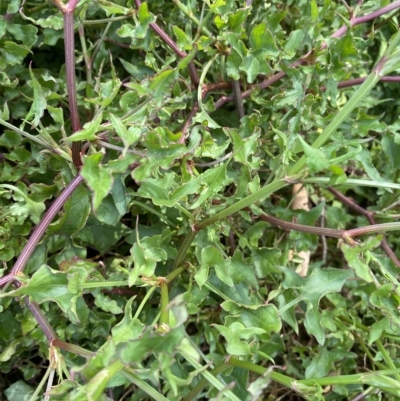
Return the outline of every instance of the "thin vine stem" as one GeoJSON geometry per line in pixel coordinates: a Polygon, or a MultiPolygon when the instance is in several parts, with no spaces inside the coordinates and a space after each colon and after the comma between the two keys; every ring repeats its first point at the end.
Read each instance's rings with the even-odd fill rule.
{"type": "MultiPolygon", "coordinates": [[[[344,195],[333,187],[326,188],[338,199],[343,203],[360,214],[366,216],[371,225],[375,225],[377,223],[373,217],[373,213],[368,211],[357,204],[349,198],[344,195]]],[[[382,248],[388,256],[393,262],[397,267],[400,267],[400,261],[395,254],[389,245],[385,238],[383,238],[381,244],[382,248]]]]}
{"type": "MultiPolygon", "coordinates": [[[[391,12],[399,8],[400,8],[400,0],[397,0],[389,5],[364,16],[358,17],[353,19],[349,22],[349,26],[351,27],[371,21],[383,15],[391,12]]],[[[242,92],[242,98],[246,98],[250,96],[255,89],[261,90],[267,88],[287,75],[285,71],[281,71],[266,79],[261,83],[255,87],[250,88],[246,91],[242,92]]],[[[296,68],[306,62],[312,53],[312,50],[291,64],[288,68],[296,68]]],[[[226,103],[234,101],[234,96],[222,96],[215,104],[215,108],[217,109],[221,107],[226,103]]],[[[344,25],[331,35],[330,38],[338,38],[344,35],[348,29],[348,25],[344,25]]],[[[321,46],[320,50],[324,50],[328,47],[328,43],[324,42],[321,46]]]]}
{"type": "MultiPolygon", "coordinates": [[[[149,25],[152,30],[156,33],[165,44],[169,46],[178,57],[183,58],[187,56],[187,52],[181,51],[171,37],[161,28],[156,23],[152,22],[149,25]]],[[[192,60],[188,65],[189,73],[192,82],[195,87],[197,87],[199,83],[199,79],[197,70],[192,60]]],[[[142,3],[141,0],[135,0],[136,5],[139,9],[142,3]]]]}
{"type": "MultiPolygon", "coordinates": [[[[75,73],[75,53],[74,30],[74,16],[73,11],[63,11],[64,27],[64,35],[65,57],[66,75],[68,98],[71,122],[73,134],[82,128],[81,127],[77,102],[76,82],[75,73]]],[[[72,157],[74,165],[78,168],[82,167],[81,154],[80,156],[81,148],[80,142],[72,142],[72,157]]]]}
{"type": "Polygon", "coordinates": [[[83,181],[82,175],[77,175],[66,187],[56,199],[39,223],[36,227],[9,274],[1,278],[0,279],[0,286],[1,286],[16,279],[16,277],[23,272],[27,262],[42,238],[47,228],[59,211],[75,190],[83,181]]]}

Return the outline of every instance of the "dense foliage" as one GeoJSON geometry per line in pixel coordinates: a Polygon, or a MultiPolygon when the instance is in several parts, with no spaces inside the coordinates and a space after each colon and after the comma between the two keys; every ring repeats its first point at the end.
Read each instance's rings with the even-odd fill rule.
{"type": "Polygon", "coordinates": [[[315,0],[284,1],[184,0],[142,2],[117,0],[45,1],[0,0],[0,258],[2,262],[0,305],[0,398],[15,401],[40,399],[61,400],[335,400],[398,400],[400,396],[400,294],[398,278],[400,243],[394,230],[398,230],[400,143],[399,101],[400,40],[397,15],[400,2],[371,0],[347,5],[345,1],[315,0]]]}

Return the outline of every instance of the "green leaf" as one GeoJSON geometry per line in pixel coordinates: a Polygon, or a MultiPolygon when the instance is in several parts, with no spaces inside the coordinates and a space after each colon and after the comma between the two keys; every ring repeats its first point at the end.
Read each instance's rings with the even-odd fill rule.
{"type": "Polygon", "coordinates": [[[15,356],[17,348],[20,343],[20,339],[18,338],[14,338],[16,339],[11,340],[2,350],[0,354],[0,362],[6,362],[10,360],[15,356]]]}
{"type": "MultiPolygon", "coordinates": [[[[159,97],[166,93],[171,85],[175,82],[178,76],[178,70],[172,69],[167,69],[158,74],[151,79],[150,88],[153,92],[153,97],[159,97]]],[[[142,3],[145,4],[147,3],[142,3]]]]}
{"type": "Polygon", "coordinates": [[[311,0],[309,4],[310,10],[310,19],[311,23],[315,23],[316,22],[318,18],[318,14],[319,14],[317,5],[316,0],[311,0]]]}
{"type": "MultiPolygon", "coordinates": [[[[362,151],[355,156],[355,159],[359,161],[363,166],[366,172],[371,179],[375,181],[381,181],[381,182],[385,181],[381,176],[378,171],[373,164],[372,161],[370,153],[365,149],[362,150],[362,151]]],[[[391,192],[390,188],[388,191],[391,192]]]]}
{"type": "Polygon", "coordinates": [[[7,398],[8,401],[29,401],[34,393],[34,389],[23,381],[24,380],[18,380],[5,389],[4,393],[7,398]]]}
{"type": "MultiPolygon", "coordinates": [[[[400,326],[398,325],[393,325],[390,319],[386,317],[380,320],[381,321],[374,322],[370,328],[368,340],[368,344],[370,345],[372,344],[381,337],[382,333],[385,332],[391,334],[396,335],[400,334],[400,326]]],[[[379,296],[379,294],[377,298],[373,297],[375,302],[379,296]]],[[[379,300],[377,304],[380,304],[379,300]]]]}
{"type": "Polygon", "coordinates": [[[0,68],[5,69],[7,65],[13,66],[22,64],[24,59],[30,52],[29,48],[25,46],[16,44],[16,43],[9,41],[5,41],[0,51],[2,55],[0,58],[0,68]]]}
{"type": "Polygon", "coordinates": [[[68,140],[74,142],[86,140],[96,140],[97,138],[95,134],[101,130],[100,123],[101,125],[102,117],[102,113],[98,113],[100,114],[93,120],[85,124],[81,130],[76,132],[68,137],[68,140]]]}
{"type": "Polygon", "coordinates": [[[301,46],[303,42],[305,35],[305,31],[301,29],[302,30],[295,30],[290,33],[288,41],[285,43],[284,50],[287,55],[287,58],[291,58],[295,56],[298,51],[301,50],[301,46]]]}
{"type": "Polygon", "coordinates": [[[357,354],[337,348],[333,351],[329,351],[326,347],[322,347],[322,348],[307,367],[306,370],[306,379],[319,378],[326,377],[333,367],[334,362],[343,360],[346,358],[352,359],[357,357],[357,354]]]}
{"type": "Polygon", "coordinates": [[[228,76],[235,80],[239,80],[240,78],[240,66],[241,66],[243,62],[243,58],[240,54],[240,53],[233,49],[227,59],[227,64],[226,62],[227,67],[226,71],[228,76]]]}
{"type": "Polygon", "coordinates": [[[320,218],[321,214],[322,214],[325,207],[325,202],[321,202],[319,205],[306,212],[302,212],[298,217],[298,221],[300,224],[314,226],[318,218],[320,218]]]}
{"type": "Polygon", "coordinates": [[[127,72],[134,78],[139,81],[140,81],[149,76],[153,75],[153,70],[148,67],[144,66],[140,66],[132,64],[129,62],[123,59],[119,59],[119,60],[127,72]]]}
{"type": "Polygon", "coordinates": [[[340,57],[341,62],[347,61],[352,59],[357,56],[357,51],[355,48],[353,40],[351,34],[346,34],[346,35],[339,39],[336,45],[337,51],[340,57]]]}
{"type": "Polygon", "coordinates": [[[322,297],[328,293],[341,291],[342,287],[347,279],[352,276],[351,271],[347,271],[331,268],[323,269],[314,269],[311,275],[307,278],[303,278],[293,271],[280,265],[279,269],[285,274],[285,278],[282,284],[284,289],[296,289],[300,291],[300,295],[280,309],[280,313],[301,301],[307,302],[307,309],[305,321],[305,325],[308,333],[314,335],[319,344],[323,345],[325,341],[325,336],[320,321],[319,306],[319,302],[322,297]]]}
{"type": "MultiPolygon", "coordinates": [[[[21,42],[26,46],[30,48],[35,44],[38,38],[37,34],[38,30],[35,26],[31,25],[24,25],[13,23],[11,24],[7,24],[7,31],[13,35],[15,39],[21,42]]],[[[0,37],[2,36],[0,33],[0,37]]]]}
{"type": "Polygon", "coordinates": [[[363,255],[372,249],[377,247],[381,242],[381,236],[377,237],[369,237],[365,243],[361,245],[350,246],[344,243],[341,244],[341,249],[344,255],[346,260],[351,268],[353,268],[357,276],[365,281],[369,283],[373,281],[372,274],[368,265],[365,261],[365,257],[363,255]]]}
{"type": "Polygon", "coordinates": [[[144,38],[147,32],[150,22],[154,22],[154,18],[149,12],[147,3],[143,2],[140,6],[138,12],[138,17],[139,23],[136,27],[136,37],[140,39],[140,38],[144,38]]]}
{"type": "Polygon", "coordinates": [[[191,41],[186,34],[179,26],[173,25],[172,28],[177,39],[177,43],[179,47],[183,50],[190,50],[192,49],[192,45],[191,41]]]}
{"type": "Polygon", "coordinates": [[[71,237],[82,229],[85,225],[90,213],[90,199],[88,190],[80,186],[74,191],[71,197],[64,206],[64,212],[59,220],[53,223],[49,227],[49,231],[52,233],[63,234],[69,237],[71,237]]]}
{"type": "Polygon", "coordinates": [[[141,133],[140,130],[133,129],[127,129],[119,118],[110,113],[109,115],[110,119],[111,122],[115,130],[118,135],[122,140],[123,141],[125,150],[131,145],[138,141],[140,137],[141,133]]]}
{"type": "Polygon", "coordinates": [[[259,165],[259,159],[255,157],[251,157],[251,155],[255,154],[257,150],[258,146],[258,139],[260,135],[259,131],[255,132],[252,136],[246,138],[242,138],[236,130],[232,129],[224,129],[231,137],[234,148],[233,151],[233,156],[234,160],[250,167],[255,168],[259,165]]]}
{"type": "Polygon", "coordinates": [[[262,51],[257,51],[257,53],[253,55],[253,54],[248,55],[240,66],[240,70],[243,71],[247,74],[247,80],[249,83],[253,83],[257,76],[261,74],[270,74],[272,71],[267,62],[265,62],[265,58],[263,55],[262,51]]]}
{"type": "Polygon", "coordinates": [[[226,269],[227,273],[235,284],[238,283],[245,282],[258,290],[258,283],[253,266],[246,263],[243,259],[242,252],[238,249],[236,249],[234,254],[231,258],[226,261],[226,269]]]}
{"type": "Polygon", "coordinates": [[[391,323],[395,328],[397,332],[397,328],[400,327],[399,306],[399,296],[393,284],[384,284],[378,289],[373,292],[370,296],[370,300],[371,304],[380,310],[383,315],[387,317],[391,323]]]}
{"type": "Polygon", "coordinates": [[[123,235],[127,235],[130,230],[125,226],[120,223],[112,225],[105,224],[100,221],[95,217],[89,214],[89,217],[84,228],[77,233],[76,238],[89,243],[92,248],[97,250],[103,253],[118,242],[123,235]]]}
{"type": "Polygon", "coordinates": [[[114,179],[113,185],[110,193],[113,199],[115,207],[120,216],[125,215],[128,211],[128,191],[124,184],[122,176],[116,176],[114,179]]]}
{"type": "Polygon", "coordinates": [[[278,302],[280,311],[279,312],[281,319],[285,322],[291,327],[292,327],[296,334],[299,334],[299,328],[295,313],[295,309],[294,305],[289,308],[285,308],[285,305],[291,303],[296,297],[295,290],[288,289],[286,291],[278,293],[276,299],[278,302]]]}
{"type": "Polygon", "coordinates": [[[106,295],[99,291],[93,291],[92,293],[95,299],[95,305],[101,309],[106,312],[108,312],[114,315],[123,313],[122,307],[118,306],[117,302],[106,295]]]}
{"type": "Polygon", "coordinates": [[[226,168],[226,163],[219,166],[208,170],[200,176],[201,180],[201,184],[206,188],[200,192],[198,199],[190,207],[190,209],[195,209],[201,206],[204,202],[208,200],[216,193],[228,184],[231,180],[227,173],[226,168]]]}
{"type": "Polygon", "coordinates": [[[254,309],[246,308],[242,308],[240,312],[240,318],[247,328],[253,327],[262,329],[268,336],[272,332],[278,333],[282,327],[277,308],[273,305],[261,305],[254,309]]]}
{"type": "Polygon", "coordinates": [[[119,14],[126,15],[129,13],[130,9],[121,6],[115,3],[105,0],[98,0],[101,9],[105,11],[107,16],[109,16],[113,14],[119,14]]]}
{"type": "Polygon", "coordinates": [[[21,4],[20,5],[21,1],[19,0],[10,0],[8,4],[7,11],[7,13],[12,14],[13,14],[17,13],[19,9],[21,4]]]}
{"type": "Polygon", "coordinates": [[[196,114],[193,118],[193,123],[197,122],[207,127],[212,128],[220,128],[220,125],[213,120],[207,113],[206,111],[202,110],[196,114]]]}
{"type": "Polygon", "coordinates": [[[65,312],[73,323],[80,323],[74,310],[74,306],[76,302],[76,294],[72,294],[68,289],[68,281],[67,274],[52,269],[48,266],[43,264],[32,276],[27,283],[23,285],[18,289],[12,292],[15,296],[26,295],[30,296],[33,300],[39,304],[48,301],[56,302],[60,308],[65,312]]]}
{"type": "Polygon", "coordinates": [[[16,202],[10,209],[13,214],[17,215],[21,214],[25,214],[25,210],[27,211],[31,218],[34,223],[39,223],[41,215],[45,209],[45,206],[43,202],[36,202],[29,198],[23,191],[16,187],[11,185],[5,184],[0,184],[0,187],[6,188],[11,190],[15,192],[21,196],[25,201],[25,205],[22,205],[16,202]]]}
{"type": "Polygon", "coordinates": [[[306,141],[299,134],[298,138],[303,148],[306,158],[306,162],[311,172],[318,172],[325,169],[329,168],[329,162],[325,156],[323,152],[308,145],[306,141]]]}
{"type": "Polygon", "coordinates": [[[263,22],[252,29],[249,38],[251,51],[262,50],[264,55],[278,55],[278,50],[275,44],[274,37],[267,27],[267,23],[263,22]]]}
{"type": "Polygon", "coordinates": [[[251,396],[250,401],[256,401],[260,399],[262,399],[263,393],[264,395],[271,381],[271,377],[272,369],[271,367],[267,369],[267,370],[263,375],[259,377],[250,384],[247,389],[249,393],[251,396]]]}
{"type": "Polygon", "coordinates": [[[144,332],[145,326],[136,318],[132,318],[132,304],[136,296],[129,299],[125,306],[124,317],[119,323],[112,328],[112,335],[113,341],[116,345],[122,342],[126,342],[138,338],[144,332]]]}
{"type": "Polygon", "coordinates": [[[17,321],[15,317],[10,310],[4,310],[0,315],[0,334],[1,338],[5,341],[10,342],[14,339],[19,337],[22,333],[20,324],[17,321]]]}
{"type": "Polygon", "coordinates": [[[299,102],[303,97],[304,96],[302,84],[300,81],[294,81],[293,84],[293,89],[289,89],[283,92],[280,96],[277,101],[277,106],[283,107],[288,106],[292,106],[297,107],[297,106],[299,102]]]}
{"type": "Polygon", "coordinates": [[[112,176],[108,169],[104,165],[100,165],[104,155],[100,152],[84,157],[83,166],[81,170],[81,174],[89,186],[93,193],[92,204],[95,212],[100,206],[102,201],[108,194],[112,188],[113,180],[112,176]]]}
{"type": "Polygon", "coordinates": [[[184,337],[184,332],[181,330],[172,330],[164,334],[153,332],[149,329],[147,329],[140,338],[124,343],[119,344],[118,348],[121,361],[125,363],[135,365],[139,363],[147,356],[153,354],[159,357],[163,354],[168,355],[174,355],[178,346],[180,345],[184,337]]]}
{"type": "Polygon", "coordinates": [[[134,267],[129,276],[129,286],[133,286],[139,276],[152,277],[154,273],[157,263],[158,262],[167,260],[168,255],[167,252],[162,245],[162,235],[154,235],[156,236],[142,238],[142,239],[134,244],[130,251],[134,261],[134,267]]]}
{"type": "MultiPolygon", "coordinates": [[[[201,250],[201,269],[207,270],[211,267],[214,267],[216,273],[220,280],[233,288],[233,282],[227,271],[224,258],[215,246],[207,246],[201,250]]],[[[202,286],[200,282],[199,284],[200,288],[202,286]]]]}
{"type": "Polygon", "coordinates": [[[241,340],[244,339],[248,340],[257,335],[263,334],[264,330],[259,328],[245,328],[241,323],[235,322],[228,327],[220,325],[215,324],[211,325],[216,328],[222,336],[226,338],[227,345],[226,349],[228,354],[236,356],[241,356],[250,355],[250,347],[248,343],[241,340]]]}

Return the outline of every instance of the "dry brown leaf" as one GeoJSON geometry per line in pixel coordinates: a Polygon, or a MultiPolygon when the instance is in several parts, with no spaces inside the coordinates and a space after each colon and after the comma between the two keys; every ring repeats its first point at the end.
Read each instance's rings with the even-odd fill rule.
{"type": "MultiPolygon", "coordinates": [[[[294,210],[309,210],[309,201],[308,192],[302,184],[295,184],[292,191],[293,197],[291,208],[294,210]]],[[[310,259],[310,251],[301,251],[296,254],[304,261],[296,268],[296,272],[302,277],[307,276],[310,259]]],[[[294,250],[289,250],[289,260],[292,260],[294,254],[294,250]]]]}

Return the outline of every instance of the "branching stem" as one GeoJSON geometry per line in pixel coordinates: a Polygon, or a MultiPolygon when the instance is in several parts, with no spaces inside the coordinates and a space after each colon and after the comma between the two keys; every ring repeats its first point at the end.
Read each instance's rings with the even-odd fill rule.
{"type": "Polygon", "coordinates": [[[0,287],[7,283],[14,280],[17,276],[23,272],[27,262],[42,238],[47,228],[59,211],[75,190],[83,181],[83,178],[78,174],[66,187],[53,203],[33,232],[9,274],[1,278],[0,279],[0,287]]]}

